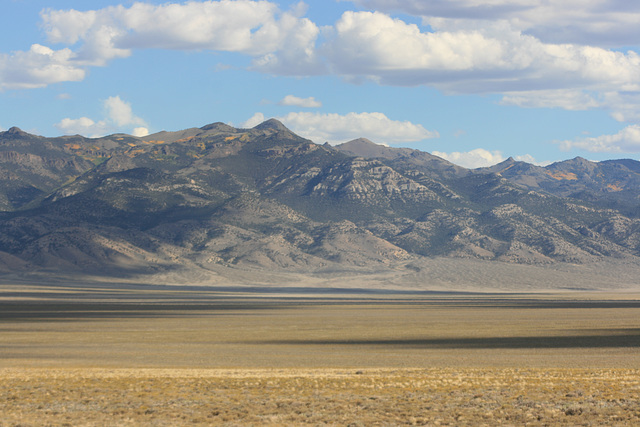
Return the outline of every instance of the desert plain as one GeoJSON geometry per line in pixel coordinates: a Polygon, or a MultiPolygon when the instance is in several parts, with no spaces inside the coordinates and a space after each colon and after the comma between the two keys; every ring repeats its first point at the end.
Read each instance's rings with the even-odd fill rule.
{"type": "Polygon", "coordinates": [[[15,284],[3,284],[0,293],[0,426],[79,425],[635,425],[640,424],[640,295],[625,291],[555,291],[532,293],[403,291],[399,290],[262,288],[141,285],[71,284],[15,284]]]}

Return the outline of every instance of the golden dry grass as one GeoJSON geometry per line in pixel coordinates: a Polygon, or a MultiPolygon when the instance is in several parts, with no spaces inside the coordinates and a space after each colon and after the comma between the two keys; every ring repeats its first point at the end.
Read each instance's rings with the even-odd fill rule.
{"type": "Polygon", "coordinates": [[[72,369],[38,370],[6,369],[1,371],[0,401],[1,425],[286,425],[470,425],[637,425],[640,421],[640,379],[636,370],[521,369],[408,369],[390,370],[374,369],[358,371],[330,370],[251,370],[233,371],[211,370],[112,370],[72,369]]]}
{"type": "Polygon", "coordinates": [[[25,295],[13,291],[0,301],[0,426],[33,425],[417,425],[632,425],[640,423],[640,305],[634,296],[575,295],[425,295],[349,296],[235,295],[220,293],[190,295],[186,292],[105,291],[88,298],[69,290],[25,295]]]}

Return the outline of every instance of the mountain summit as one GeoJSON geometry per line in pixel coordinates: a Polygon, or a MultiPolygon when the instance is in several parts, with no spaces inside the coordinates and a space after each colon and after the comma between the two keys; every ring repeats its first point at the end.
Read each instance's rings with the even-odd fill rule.
{"type": "Polygon", "coordinates": [[[259,130],[268,130],[283,131],[290,132],[290,131],[284,124],[277,120],[272,118],[267,120],[260,124],[254,127],[254,129],[259,130]]]}

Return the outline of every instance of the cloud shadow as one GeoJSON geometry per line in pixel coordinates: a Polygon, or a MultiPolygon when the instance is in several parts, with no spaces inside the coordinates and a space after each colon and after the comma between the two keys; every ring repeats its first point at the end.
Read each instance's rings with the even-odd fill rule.
{"type": "Polygon", "coordinates": [[[368,347],[373,346],[415,349],[528,349],[615,348],[625,347],[636,348],[640,347],[640,329],[617,329],[613,330],[599,330],[587,335],[537,336],[450,338],[398,339],[304,339],[261,341],[252,344],[327,346],[356,346],[368,347]]]}

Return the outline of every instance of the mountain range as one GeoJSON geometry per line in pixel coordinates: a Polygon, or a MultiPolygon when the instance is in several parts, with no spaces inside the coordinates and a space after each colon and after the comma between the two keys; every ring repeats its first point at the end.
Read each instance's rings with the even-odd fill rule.
{"type": "Polygon", "coordinates": [[[0,273],[16,276],[37,273],[47,275],[79,273],[103,277],[170,277],[175,280],[248,283],[267,277],[314,277],[380,273],[388,279],[400,275],[414,281],[427,280],[441,266],[458,259],[470,273],[475,268],[531,270],[543,266],[560,271],[606,265],[635,267],[640,259],[640,162],[630,159],[593,162],[578,158],[542,167],[510,159],[489,168],[466,169],[423,151],[379,145],[362,138],[335,146],[316,144],[295,134],[273,118],[251,129],[240,129],[221,123],[175,132],[161,132],[141,138],[123,134],[90,139],[78,135],[50,138],[29,134],[15,127],[0,133],[0,273]]]}

